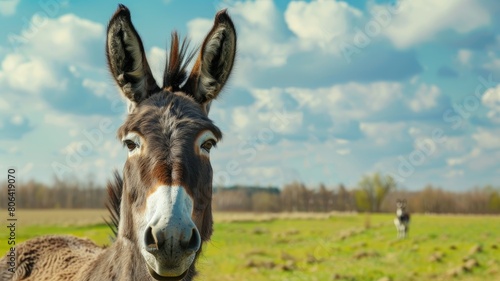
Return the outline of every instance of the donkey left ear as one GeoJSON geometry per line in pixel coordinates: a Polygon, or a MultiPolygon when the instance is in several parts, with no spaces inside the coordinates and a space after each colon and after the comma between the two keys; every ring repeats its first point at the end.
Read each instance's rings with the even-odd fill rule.
{"type": "Polygon", "coordinates": [[[110,71],[113,77],[120,88],[123,95],[131,102],[133,107],[137,105],[154,93],[160,91],[154,79],[147,61],[142,42],[131,21],[130,11],[121,3],[109,23],[107,32],[106,49],[106,54],[110,71]]]}
{"type": "Polygon", "coordinates": [[[216,98],[229,78],[234,62],[236,50],[236,32],[232,21],[226,11],[222,10],[215,15],[214,25],[204,41],[197,59],[192,71],[184,88],[185,92],[193,96],[197,101],[208,109],[209,103],[216,98]]]}

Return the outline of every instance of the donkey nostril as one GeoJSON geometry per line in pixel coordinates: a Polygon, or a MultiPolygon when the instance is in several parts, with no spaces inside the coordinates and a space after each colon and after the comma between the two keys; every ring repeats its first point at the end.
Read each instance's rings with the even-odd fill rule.
{"type": "Polygon", "coordinates": [[[192,231],[190,239],[188,243],[185,248],[185,250],[190,251],[196,252],[199,248],[201,243],[201,238],[199,232],[195,229],[197,228],[193,228],[192,231]]]}
{"type": "Polygon", "coordinates": [[[158,245],[156,240],[154,236],[152,227],[148,227],[146,230],[145,235],[145,240],[146,250],[149,252],[153,252],[158,250],[158,245]]]}

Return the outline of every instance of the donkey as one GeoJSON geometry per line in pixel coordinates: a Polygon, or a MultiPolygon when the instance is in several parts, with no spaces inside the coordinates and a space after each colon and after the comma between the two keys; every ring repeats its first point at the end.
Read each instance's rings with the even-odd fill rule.
{"type": "Polygon", "coordinates": [[[407,212],[406,207],[407,203],[405,199],[401,200],[398,199],[396,205],[397,205],[396,218],[394,219],[394,223],[396,227],[397,231],[397,236],[399,239],[404,238],[406,238],[407,235],[409,230],[410,216],[409,212],[407,212]]]}
{"type": "Polygon", "coordinates": [[[110,198],[111,224],[115,224],[116,239],[108,248],[100,248],[89,240],[68,236],[48,236],[35,238],[16,246],[14,257],[5,256],[0,262],[1,280],[52,280],[192,280],[196,274],[195,263],[201,252],[203,243],[211,238],[213,222],[211,209],[213,173],[210,162],[210,151],[222,137],[222,133],[208,117],[211,102],[218,96],[229,77],[233,66],[236,48],[236,32],[233,24],[225,9],[216,14],[213,26],[200,48],[198,56],[189,75],[186,70],[188,65],[197,53],[187,51],[189,43],[185,38],[182,42],[174,31],[161,89],[156,83],[149,67],[141,40],[131,21],[131,16],[127,7],[120,4],[107,27],[106,55],[110,71],[122,93],[129,103],[129,113],[124,124],[118,130],[118,137],[129,152],[123,171],[123,180],[118,176],[108,187],[110,198]]]}

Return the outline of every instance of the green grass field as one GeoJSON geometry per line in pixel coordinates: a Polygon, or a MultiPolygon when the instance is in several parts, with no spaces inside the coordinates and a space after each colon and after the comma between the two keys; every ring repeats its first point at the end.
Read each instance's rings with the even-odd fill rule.
{"type": "MultiPolygon", "coordinates": [[[[404,240],[397,240],[392,215],[337,214],[323,215],[305,214],[281,215],[215,214],[215,231],[211,241],[204,249],[204,253],[198,263],[200,274],[199,280],[288,280],[292,281],[313,280],[348,280],[352,281],[375,280],[500,280],[500,216],[451,216],[413,215],[410,230],[410,237],[404,240]]],[[[90,238],[100,245],[108,244],[110,231],[102,221],[102,216],[106,216],[105,211],[26,211],[18,216],[17,243],[32,237],[47,234],[69,234],[90,238]]],[[[0,249],[4,254],[7,250],[7,231],[2,231],[0,249]]]]}

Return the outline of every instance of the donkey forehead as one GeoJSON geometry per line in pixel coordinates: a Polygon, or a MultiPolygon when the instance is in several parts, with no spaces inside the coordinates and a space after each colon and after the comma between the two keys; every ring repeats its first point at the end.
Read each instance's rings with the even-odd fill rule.
{"type": "Polygon", "coordinates": [[[172,93],[164,91],[153,95],[136,107],[134,111],[128,115],[127,120],[119,130],[118,133],[120,139],[129,132],[133,131],[138,133],[145,137],[162,134],[170,135],[182,131],[183,135],[196,135],[201,131],[210,130],[219,141],[223,137],[220,130],[208,117],[200,105],[191,98],[182,93],[172,93]]]}

